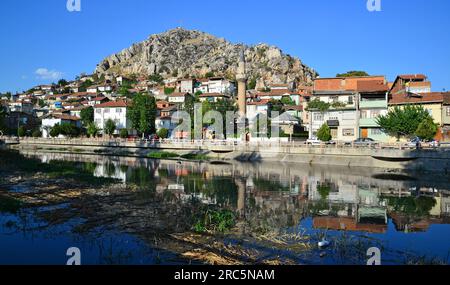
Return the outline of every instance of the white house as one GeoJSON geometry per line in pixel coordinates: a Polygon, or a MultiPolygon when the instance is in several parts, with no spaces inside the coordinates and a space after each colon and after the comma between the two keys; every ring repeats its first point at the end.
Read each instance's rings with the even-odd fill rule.
{"type": "Polygon", "coordinates": [[[226,79],[222,78],[210,78],[208,84],[208,92],[211,93],[232,94],[236,93],[235,92],[235,86],[233,83],[226,79]]]}
{"type": "Polygon", "coordinates": [[[172,123],[172,117],[170,116],[161,116],[156,118],[155,123],[156,130],[158,131],[164,128],[165,130],[166,128],[169,132],[169,136],[170,138],[173,131],[176,127],[176,124],[172,123]]]}
{"type": "Polygon", "coordinates": [[[263,115],[268,116],[270,107],[270,103],[266,100],[262,100],[264,101],[255,102],[251,102],[247,103],[246,107],[247,117],[250,121],[254,119],[259,115],[263,115]]]}
{"type": "Polygon", "coordinates": [[[131,123],[127,117],[127,112],[128,104],[124,101],[113,101],[97,105],[93,108],[95,109],[94,114],[94,121],[97,127],[103,130],[106,122],[110,119],[115,122],[116,126],[116,134],[118,134],[121,129],[131,129],[131,123]]]}
{"type": "Polygon", "coordinates": [[[42,124],[41,129],[42,135],[45,139],[46,138],[50,137],[50,131],[55,125],[60,124],[58,125],[67,124],[72,124],[78,127],[81,127],[81,123],[80,118],[72,116],[65,114],[49,114],[42,119],[42,124]]]}
{"type": "Polygon", "coordinates": [[[171,103],[184,103],[187,96],[193,96],[189,93],[180,93],[176,92],[178,93],[173,93],[168,95],[168,102],[171,103]]]}
{"type": "Polygon", "coordinates": [[[200,95],[199,96],[199,100],[202,102],[207,101],[212,102],[216,102],[219,100],[221,100],[230,99],[230,95],[219,93],[204,93],[200,95]]]}

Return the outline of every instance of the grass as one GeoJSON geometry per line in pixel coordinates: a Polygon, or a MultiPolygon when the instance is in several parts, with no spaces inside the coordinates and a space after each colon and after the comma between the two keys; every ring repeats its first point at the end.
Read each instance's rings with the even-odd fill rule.
{"type": "Polygon", "coordinates": [[[169,152],[151,152],[147,154],[148,159],[149,158],[156,159],[163,159],[174,158],[178,158],[179,156],[178,154],[169,152]]]}

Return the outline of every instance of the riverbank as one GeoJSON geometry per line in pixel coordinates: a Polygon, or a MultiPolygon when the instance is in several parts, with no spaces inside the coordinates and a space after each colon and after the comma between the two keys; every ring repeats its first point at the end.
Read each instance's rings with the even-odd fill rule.
{"type": "Polygon", "coordinates": [[[60,151],[109,155],[125,155],[141,157],[148,157],[152,152],[157,159],[159,153],[166,153],[175,154],[172,158],[184,160],[183,157],[193,160],[239,161],[256,163],[261,162],[280,162],[304,164],[314,166],[334,166],[360,168],[371,168],[390,169],[399,171],[430,172],[446,175],[450,174],[450,148],[414,150],[402,148],[379,148],[335,146],[308,146],[300,144],[235,144],[171,142],[131,142],[124,140],[109,141],[76,139],[72,140],[50,139],[26,139],[17,144],[9,147],[18,149],[60,151]]]}

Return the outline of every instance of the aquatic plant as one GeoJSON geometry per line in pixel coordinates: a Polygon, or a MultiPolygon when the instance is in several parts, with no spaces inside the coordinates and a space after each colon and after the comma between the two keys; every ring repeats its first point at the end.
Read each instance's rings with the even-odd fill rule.
{"type": "Polygon", "coordinates": [[[236,220],[235,216],[233,212],[228,210],[215,210],[207,209],[200,212],[199,217],[195,223],[193,227],[194,231],[200,233],[209,232],[207,231],[214,232],[219,232],[223,233],[231,230],[235,226],[236,220]]]}

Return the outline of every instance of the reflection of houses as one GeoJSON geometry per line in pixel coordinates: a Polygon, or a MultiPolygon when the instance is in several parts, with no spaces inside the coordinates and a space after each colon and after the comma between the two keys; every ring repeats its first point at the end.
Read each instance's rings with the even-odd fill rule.
{"type": "Polygon", "coordinates": [[[387,230],[387,224],[362,224],[357,222],[354,218],[348,217],[314,217],[313,220],[313,227],[317,229],[339,230],[346,231],[352,231],[374,233],[385,233],[387,230]]]}

